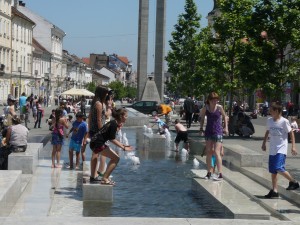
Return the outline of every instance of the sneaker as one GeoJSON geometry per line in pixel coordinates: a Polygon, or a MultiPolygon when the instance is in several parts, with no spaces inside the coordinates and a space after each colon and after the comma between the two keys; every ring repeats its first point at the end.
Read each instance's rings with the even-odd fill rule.
{"type": "Polygon", "coordinates": [[[218,181],[224,180],[223,179],[222,173],[219,173],[219,175],[214,177],[213,176],[213,180],[218,181]]]}
{"type": "Polygon", "coordinates": [[[99,176],[94,178],[92,177],[90,177],[90,183],[93,184],[97,183],[101,183],[102,177],[99,176]]]}
{"type": "Polygon", "coordinates": [[[288,190],[294,190],[299,188],[299,183],[297,182],[289,182],[289,186],[285,189],[288,190]]]}
{"type": "Polygon", "coordinates": [[[265,198],[269,198],[267,199],[274,198],[278,198],[279,196],[278,192],[275,192],[271,189],[269,193],[266,195],[265,194],[265,198]]]}
{"type": "Polygon", "coordinates": [[[206,176],[203,178],[207,180],[211,179],[211,172],[208,172],[206,176]]]}

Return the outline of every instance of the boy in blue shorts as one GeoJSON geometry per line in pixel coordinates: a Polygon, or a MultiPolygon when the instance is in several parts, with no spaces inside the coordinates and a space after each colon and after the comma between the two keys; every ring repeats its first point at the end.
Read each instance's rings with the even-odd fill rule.
{"type": "Polygon", "coordinates": [[[262,145],[262,150],[266,152],[266,142],[269,136],[270,139],[269,154],[269,172],[271,173],[272,183],[272,188],[265,198],[278,198],[279,196],[278,192],[277,175],[279,173],[284,177],[289,180],[289,186],[285,189],[290,190],[294,190],[299,188],[299,183],[291,176],[289,172],[285,170],[285,161],[287,153],[288,145],[288,134],[290,134],[291,140],[291,151],[292,155],[297,155],[297,150],[296,150],[294,134],[290,125],[289,121],[282,116],[282,105],[277,102],[272,104],[270,111],[271,117],[267,121],[267,128],[262,145]]]}
{"type": "Polygon", "coordinates": [[[86,122],[83,121],[83,119],[84,115],[80,112],[79,111],[76,115],[76,121],[73,122],[72,127],[66,136],[68,138],[69,135],[72,131],[72,134],[69,146],[69,166],[66,168],[73,169],[73,151],[75,151],[76,155],[76,169],[79,169],[79,160],[80,152],[84,137],[86,141],[86,136],[88,131],[86,122]]]}

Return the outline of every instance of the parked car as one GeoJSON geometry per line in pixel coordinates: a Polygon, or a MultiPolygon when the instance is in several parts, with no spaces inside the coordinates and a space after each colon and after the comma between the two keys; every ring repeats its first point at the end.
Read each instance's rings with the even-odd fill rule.
{"type": "Polygon", "coordinates": [[[157,114],[158,110],[158,102],[156,101],[138,101],[140,102],[136,102],[131,105],[127,106],[128,108],[132,108],[142,113],[147,114],[151,114],[153,116],[157,114]]]}
{"type": "MultiPolygon", "coordinates": [[[[86,99],[86,103],[85,108],[87,114],[89,112],[91,107],[92,99],[86,99]]],[[[79,101],[79,102],[75,104],[76,109],[75,109],[78,113],[80,111],[81,105],[81,101],[79,101]]]]}

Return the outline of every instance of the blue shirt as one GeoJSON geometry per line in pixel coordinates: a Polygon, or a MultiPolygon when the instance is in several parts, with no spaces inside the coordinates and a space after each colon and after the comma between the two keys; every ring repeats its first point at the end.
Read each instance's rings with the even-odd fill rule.
{"type": "Polygon", "coordinates": [[[21,96],[19,99],[19,103],[20,107],[25,106],[26,105],[26,101],[27,97],[25,96],[21,96]]]}
{"type": "Polygon", "coordinates": [[[74,123],[73,121],[72,127],[73,131],[72,132],[72,136],[71,138],[75,143],[80,144],[82,143],[84,136],[87,132],[88,131],[87,127],[87,123],[83,121],[81,122],[75,121],[74,123]]]}

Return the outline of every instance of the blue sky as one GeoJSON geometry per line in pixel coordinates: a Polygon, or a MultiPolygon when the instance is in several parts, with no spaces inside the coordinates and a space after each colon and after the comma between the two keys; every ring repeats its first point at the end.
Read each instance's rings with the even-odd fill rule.
{"type": "MultiPolygon", "coordinates": [[[[137,55],[138,25],[138,8],[139,0],[90,0],[86,1],[78,0],[23,0],[28,8],[46,19],[66,32],[66,36],[64,39],[64,49],[69,51],[70,54],[74,54],[81,58],[88,57],[90,53],[104,53],[111,54],[115,53],[121,56],[127,56],[129,60],[133,62],[133,68],[136,69],[137,55]]],[[[169,49],[168,42],[171,38],[171,34],[178,19],[178,15],[184,12],[185,0],[167,0],[166,37],[166,54],[169,49]]],[[[155,15],[156,0],[149,0],[149,18],[148,73],[153,72],[154,68],[155,30],[155,15]]],[[[198,9],[198,13],[202,16],[201,25],[203,27],[207,26],[207,22],[206,15],[212,10],[213,4],[213,0],[195,0],[198,9]]]]}

